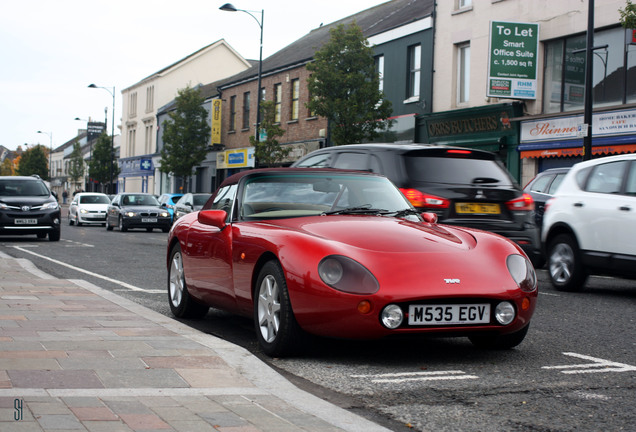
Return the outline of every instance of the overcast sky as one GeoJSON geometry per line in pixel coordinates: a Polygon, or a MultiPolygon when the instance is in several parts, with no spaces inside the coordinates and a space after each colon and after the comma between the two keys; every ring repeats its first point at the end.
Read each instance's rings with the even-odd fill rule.
{"type": "MultiPolygon", "coordinates": [[[[245,58],[258,60],[260,29],[254,18],[242,12],[231,13],[218,10],[224,1],[212,0],[22,0],[0,2],[0,136],[0,144],[12,150],[25,143],[49,145],[52,134],[53,149],[76,136],[77,130],[86,126],[86,121],[74,121],[76,117],[103,122],[107,106],[109,124],[111,119],[112,97],[106,90],[86,88],[90,83],[116,90],[115,126],[120,125],[121,109],[121,90],[213,42],[223,39],[245,58]]],[[[323,24],[327,24],[387,1],[383,0],[235,0],[231,2],[236,8],[254,11],[260,21],[260,10],[264,9],[263,58],[267,57],[323,24]]]]}

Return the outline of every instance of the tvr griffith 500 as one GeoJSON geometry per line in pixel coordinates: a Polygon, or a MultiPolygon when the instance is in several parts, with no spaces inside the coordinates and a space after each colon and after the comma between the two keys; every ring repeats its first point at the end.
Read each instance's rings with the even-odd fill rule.
{"type": "Polygon", "coordinates": [[[254,318],[257,338],[263,351],[270,356],[292,355],[301,347],[307,333],[326,337],[370,339],[409,334],[442,334],[448,336],[467,336],[477,347],[510,348],[520,344],[526,335],[537,300],[537,281],[534,268],[521,248],[507,238],[491,233],[473,229],[440,225],[433,213],[420,214],[387,178],[371,173],[321,169],[284,168],[254,170],[238,173],[226,179],[201,210],[180,217],[169,233],[167,252],[169,306],[175,316],[183,318],[203,317],[211,307],[254,318]]]}

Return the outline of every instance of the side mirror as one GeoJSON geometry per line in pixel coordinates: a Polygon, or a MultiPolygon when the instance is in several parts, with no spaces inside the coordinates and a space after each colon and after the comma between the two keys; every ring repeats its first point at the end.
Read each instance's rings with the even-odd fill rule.
{"type": "Polygon", "coordinates": [[[197,219],[200,224],[206,225],[213,226],[220,229],[224,229],[226,225],[227,213],[223,210],[203,210],[198,213],[197,219]]]}
{"type": "Polygon", "coordinates": [[[421,212],[421,216],[425,222],[432,224],[433,224],[437,223],[438,219],[438,217],[436,213],[426,212],[422,213],[421,212]]]}
{"type": "Polygon", "coordinates": [[[162,208],[167,208],[167,204],[165,203],[163,203],[159,206],[162,208]]]}

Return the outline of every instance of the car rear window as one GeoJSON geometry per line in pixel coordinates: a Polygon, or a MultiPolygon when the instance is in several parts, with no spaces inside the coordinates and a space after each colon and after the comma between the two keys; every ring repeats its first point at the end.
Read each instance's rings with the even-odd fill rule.
{"type": "Polygon", "coordinates": [[[414,181],[423,182],[453,184],[480,184],[513,187],[514,182],[506,170],[498,161],[490,159],[480,159],[469,157],[432,157],[412,152],[404,155],[405,166],[409,179],[414,181]]]}

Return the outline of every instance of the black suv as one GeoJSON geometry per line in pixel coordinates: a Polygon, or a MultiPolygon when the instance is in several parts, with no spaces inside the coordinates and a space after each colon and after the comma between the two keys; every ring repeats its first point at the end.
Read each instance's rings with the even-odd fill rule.
{"type": "Polygon", "coordinates": [[[440,223],[463,226],[485,230],[505,236],[519,244],[534,263],[541,263],[539,231],[534,219],[534,203],[531,196],[524,193],[494,153],[466,148],[427,144],[354,144],[324,148],[314,151],[294,163],[292,167],[324,167],[370,171],[385,175],[396,184],[417,210],[436,213],[440,223]]]}
{"type": "Polygon", "coordinates": [[[50,241],[60,241],[60,208],[56,199],[47,186],[38,176],[0,176],[0,235],[21,235],[36,234],[38,238],[44,238],[48,235],[50,241]]]}

